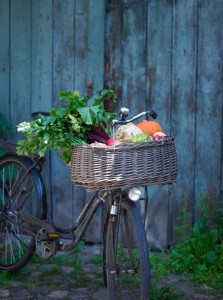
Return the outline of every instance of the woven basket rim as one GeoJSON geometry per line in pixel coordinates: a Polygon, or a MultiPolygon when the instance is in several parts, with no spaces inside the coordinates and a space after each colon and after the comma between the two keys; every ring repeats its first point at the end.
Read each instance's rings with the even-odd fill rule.
{"type": "Polygon", "coordinates": [[[115,146],[106,146],[104,143],[104,146],[100,146],[96,143],[81,145],[76,145],[72,148],[84,148],[101,150],[106,151],[112,151],[112,152],[116,150],[123,151],[130,149],[135,149],[145,147],[156,147],[161,146],[174,142],[174,138],[172,137],[168,137],[167,139],[163,140],[157,140],[147,141],[139,143],[128,143],[124,142],[115,146]]]}

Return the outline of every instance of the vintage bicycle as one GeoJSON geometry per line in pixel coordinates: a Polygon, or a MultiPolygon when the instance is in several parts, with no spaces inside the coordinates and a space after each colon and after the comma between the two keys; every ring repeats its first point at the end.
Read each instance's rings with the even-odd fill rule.
{"type": "MultiPolygon", "coordinates": [[[[71,179],[74,184],[82,186],[93,193],[83,208],[78,218],[70,228],[60,228],[54,225],[47,215],[47,203],[45,187],[41,174],[45,159],[37,156],[30,157],[17,155],[14,146],[1,140],[0,146],[7,148],[10,153],[0,158],[0,270],[16,271],[25,266],[34,254],[38,254],[41,258],[46,259],[56,255],[57,251],[68,251],[75,248],[82,239],[91,221],[99,206],[103,205],[107,206],[107,215],[103,230],[103,263],[104,281],[107,286],[109,299],[150,299],[151,278],[148,247],[144,223],[136,202],[142,199],[140,186],[171,184],[175,181],[177,173],[177,158],[173,138],[169,138],[164,141],[156,141],[133,144],[126,143],[113,147],[99,147],[90,145],[74,147],[71,165],[71,179]],[[64,245],[61,240],[61,235],[72,233],[73,239],[64,245]]],[[[156,118],[157,114],[152,110],[141,113],[128,120],[128,110],[122,108],[119,120],[113,120],[112,126],[129,123],[143,117],[150,118],[156,118]]],[[[143,202],[147,205],[148,201],[147,192],[143,202]]]]}

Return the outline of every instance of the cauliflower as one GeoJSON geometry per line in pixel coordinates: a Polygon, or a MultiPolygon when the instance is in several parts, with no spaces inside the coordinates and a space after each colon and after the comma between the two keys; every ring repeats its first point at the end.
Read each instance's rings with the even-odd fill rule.
{"type": "Polygon", "coordinates": [[[127,123],[129,124],[122,125],[117,129],[116,134],[116,138],[122,142],[130,140],[134,137],[139,135],[143,133],[143,131],[135,125],[132,123],[127,123]]]}

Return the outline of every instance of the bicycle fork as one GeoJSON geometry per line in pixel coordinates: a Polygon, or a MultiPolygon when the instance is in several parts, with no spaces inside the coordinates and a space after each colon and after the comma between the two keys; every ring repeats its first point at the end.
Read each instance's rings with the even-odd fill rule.
{"type": "Polygon", "coordinates": [[[110,272],[112,275],[131,274],[133,275],[137,273],[137,268],[134,261],[133,255],[132,242],[131,235],[131,231],[129,227],[128,217],[124,209],[123,212],[121,206],[122,197],[120,194],[119,197],[114,199],[114,201],[112,205],[111,204],[109,220],[110,226],[112,226],[112,235],[114,251],[113,254],[113,266],[114,267],[110,268],[110,272]],[[124,228],[124,232],[126,240],[126,245],[125,245],[131,264],[132,269],[126,269],[121,266],[117,260],[117,257],[118,247],[120,247],[118,240],[119,241],[120,234],[123,234],[123,232],[120,232],[121,224],[121,213],[123,213],[124,228]]]}

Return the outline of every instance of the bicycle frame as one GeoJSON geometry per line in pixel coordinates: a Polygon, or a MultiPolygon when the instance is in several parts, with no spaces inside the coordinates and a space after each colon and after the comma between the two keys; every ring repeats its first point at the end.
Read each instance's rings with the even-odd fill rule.
{"type": "Polygon", "coordinates": [[[109,192],[104,192],[100,197],[97,192],[93,194],[83,208],[77,220],[73,226],[69,229],[63,230],[62,234],[63,233],[65,232],[71,232],[77,229],[78,229],[78,232],[74,239],[70,244],[62,246],[61,250],[64,251],[68,251],[75,248],[79,243],[83,237],[95,213],[99,207],[101,205],[105,203],[106,198],[109,194],[109,192]]]}
{"type": "MultiPolygon", "coordinates": [[[[62,234],[74,232],[76,229],[79,233],[75,234],[75,237],[70,244],[60,246],[59,251],[68,251],[73,249],[78,245],[87,229],[98,207],[104,203],[106,198],[108,194],[108,192],[104,192],[102,196],[98,196],[95,192],[90,198],[83,208],[77,220],[70,228],[62,229],[56,226],[52,223],[45,220],[41,220],[31,216],[22,212],[20,214],[22,220],[33,226],[41,228],[47,226],[48,224],[54,227],[57,233],[62,234]]],[[[32,235],[35,236],[37,235],[33,232],[30,232],[30,230],[26,232],[32,235]]]]}
{"type": "MultiPolygon", "coordinates": [[[[65,245],[61,245],[58,249],[60,251],[68,251],[74,249],[79,243],[82,239],[93,217],[99,206],[104,204],[107,197],[109,196],[111,202],[112,195],[117,194],[121,194],[121,190],[115,190],[111,191],[103,191],[100,196],[98,192],[94,192],[84,206],[81,211],[76,221],[72,225],[71,227],[66,228],[62,228],[55,225],[52,220],[42,220],[27,214],[21,211],[25,203],[26,198],[20,207],[20,215],[21,219],[37,229],[40,229],[48,225],[53,226],[57,233],[62,234],[67,234],[75,232],[75,236],[69,244],[65,245]]],[[[28,175],[33,169],[37,168],[41,171],[43,166],[45,162],[45,158],[36,156],[31,159],[32,162],[21,179],[13,190],[11,197],[19,191],[21,194],[21,186],[28,176],[28,175]]],[[[0,140],[0,145],[10,152],[12,155],[16,155],[15,148],[15,144],[10,143],[0,140]]],[[[27,229],[26,230],[27,233],[35,238],[36,234],[35,230],[31,231],[27,229]]],[[[145,201],[145,205],[144,216],[143,218],[145,223],[147,208],[148,201],[145,201]]],[[[30,158],[23,156],[22,158],[25,160],[30,158]]],[[[147,187],[145,187],[146,191],[147,196],[147,187]]]]}
{"type": "MultiPolygon", "coordinates": [[[[99,206],[104,205],[106,209],[106,217],[103,228],[103,272],[104,282],[107,287],[110,300],[118,299],[118,295],[126,295],[144,300],[148,300],[150,292],[150,271],[148,247],[145,230],[145,224],[148,200],[147,188],[146,186],[144,198],[137,187],[121,188],[93,192],[85,204],[77,218],[69,228],[62,228],[55,225],[52,218],[47,218],[47,202],[44,184],[42,179],[41,172],[45,159],[37,156],[16,156],[16,144],[7,148],[7,142],[0,141],[0,145],[7,149],[11,155],[4,156],[1,161],[1,183],[0,190],[2,194],[0,216],[0,246],[2,242],[0,250],[1,257],[0,264],[0,270],[17,271],[29,261],[34,253],[43,259],[47,259],[56,255],[57,251],[69,251],[75,248],[83,238],[88,227],[99,206]],[[144,218],[135,204],[137,200],[145,200],[144,218]],[[61,243],[64,234],[72,234],[72,238],[67,242],[61,243]]],[[[115,125],[128,123],[143,116],[156,118],[156,114],[152,111],[144,112],[126,121],[128,111],[122,111],[121,120],[114,120],[112,126],[114,130],[115,125]]]]}

